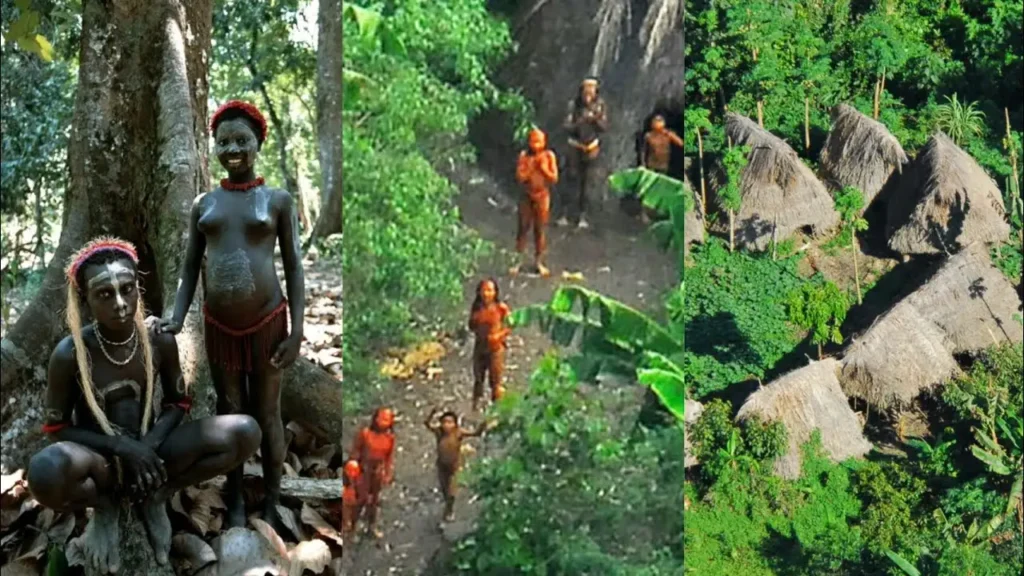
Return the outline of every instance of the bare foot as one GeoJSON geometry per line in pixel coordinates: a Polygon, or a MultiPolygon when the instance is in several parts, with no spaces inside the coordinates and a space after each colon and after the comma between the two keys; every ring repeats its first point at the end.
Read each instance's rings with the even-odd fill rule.
{"type": "Polygon", "coordinates": [[[378,540],[383,539],[385,533],[380,529],[376,527],[372,527],[368,529],[368,533],[378,540]]]}
{"type": "Polygon", "coordinates": [[[116,573],[120,568],[120,555],[119,508],[112,502],[104,499],[94,510],[93,516],[82,535],[77,540],[88,564],[101,574],[116,573]]]}
{"type": "Polygon", "coordinates": [[[556,225],[560,227],[566,227],[569,225],[569,221],[567,217],[563,216],[557,220],[556,225]]]}
{"type": "Polygon", "coordinates": [[[226,531],[232,528],[241,527],[245,527],[247,522],[244,498],[240,490],[235,494],[225,494],[224,500],[227,507],[225,518],[224,530],[226,531]]]}
{"type": "Polygon", "coordinates": [[[549,269],[542,264],[538,263],[537,268],[540,276],[545,278],[550,276],[551,273],[549,269]]]}
{"type": "Polygon", "coordinates": [[[450,523],[455,521],[455,517],[454,512],[450,512],[444,515],[444,522],[446,523],[450,523]]]}
{"type": "Polygon", "coordinates": [[[171,547],[172,531],[170,520],[166,508],[166,499],[155,496],[142,503],[140,507],[143,521],[146,527],[150,543],[153,549],[157,563],[161,565],[167,565],[171,547]]]}
{"type": "Polygon", "coordinates": [[[518,265],[516,265],[509,269],[509,272],[510,276],[516,276],[520,273],[521,265],[516,264],[518,265]]]}
{"type": "Polygon", "coordinates": [[[580,229],[588,229],[590,226],[588,222],[585,218],[581,218],[578,223],[577,227],[580,229]]]}

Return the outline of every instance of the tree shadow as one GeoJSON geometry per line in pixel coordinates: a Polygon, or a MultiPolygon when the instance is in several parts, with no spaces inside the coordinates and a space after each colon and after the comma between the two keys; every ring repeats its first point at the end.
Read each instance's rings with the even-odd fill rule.
{"type": "MultiPolygon", "coordinates": [[[[848,312],[847,317],[841,328],[841,332],[848,337],[862,332],[868,328],[883,314],[898,302],[925,284],[937,268],[941,258],[935,257],[917,257],[898,265],[882,276],[864,296],[863,304],[854,304],[848,312]]],[[[829,352],[836,352],[847,345],[845,341],[843,345],[826,347],[829,352]]]]}

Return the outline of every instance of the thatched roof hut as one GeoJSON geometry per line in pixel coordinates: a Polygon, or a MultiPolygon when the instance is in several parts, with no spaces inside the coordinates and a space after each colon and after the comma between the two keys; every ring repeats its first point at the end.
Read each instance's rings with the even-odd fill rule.
{"type": "Polygon", "coordinates": [[[889,205],[888,215],[889,247],[900,254],[939,254],[945,251],[955,251],[972,242],[991,243],[1005,241],[1010,233],[1001,191],[995,182],[975,160],[942,133],[936,133],[904,172],[900,184],[889,205]]]}
{"type": "Polygon", "coordinates": [[[815,429],[820,430],[823,447],[833,460],[840,461],[867,454],[873,447],[862,434],[862,427],[841,388],[837,376],[839,362],[833,359],[815,362],[785,375],[752,394],[738,411],[737,420],[743,420],[757,415],[766,421],[781,421],[787,429],[789,445],[786,454],[775,462],[775,470],[778,475],[792,479],[800,476],[802,462],[801,445],[807,442],[815,429]]]}
{"type": "Polygon", "coordinates": [[[1024,327],[1015,319],[1020,303],[1018,294],[1011,281],[993,265],[987,246],[976,242],[944,261],[928,282],[905,299],[907,303],[919,311],[921,315],[941,329],[950,345],[952,353],[976,352],[1005,341],[1020,342],[1024,339],[1024,327]]]}
{"type": "MultiPolygon", "coordinates": [[[[791,147],[781,139],[760,127],[751,119],[729,112],[726,119],[726,132],[735,145],[746,145],[751,147],[748,163],[741,175],[742,208],[736,216],[736,240],[739,245],[760,250],[766,249],[774,237],[781,242],[804,228],[814,235],[819,235],[836,226],[840,218],[834,207],[834,202],[825,187],[791,147]]],[[[727,213],[716,194],[710,200],[722,214],[727,213]]],[[[720,218],[721,225],[728,226],[727,218],[720,218]]],[[[720,182],[723,177],[719,174],[716,179],[720,182]]]]}
{"type": "Polygon", "coordinates": [[[832,110],[832,127],[820,156],[820,171],[824,180],[837,190],[847,186],[856,187],[864,194],[865,206],[869,205],[895,173],[902,172],[903,167],[909,160],[899,142],[882,123],[868,117],[849,105],[840,104],[832,110]]]}
{"type": "Polygon", "coordinates": [[[959,367],[951,352],[952,345],[938,326],[920,313],[916,306],[905,300],[897,304],[877,320],[865,334],[855,339],[847,349],[842,361],[841,383],[846,395],[863,399],[873,406],[884,410],[893,405],[908,404],[923,391],[930,389],[958,373],[959,367]]]}

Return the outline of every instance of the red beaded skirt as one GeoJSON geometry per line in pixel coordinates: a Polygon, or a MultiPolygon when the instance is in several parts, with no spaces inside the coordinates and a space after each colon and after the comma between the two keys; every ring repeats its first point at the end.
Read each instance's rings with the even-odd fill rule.
{"type": "Polygon", "coordinates": [[[287,316],[287,300],[283,300],[279,305],[264,318],[250,327],[240,330],[231,328],[217,321],[204,304],[205,336],[206,350],[210,363],[234,372],[242,371],[251,372],[254,367],[261,367],[269,361],[279,344],[288,337],[287,316]]]}

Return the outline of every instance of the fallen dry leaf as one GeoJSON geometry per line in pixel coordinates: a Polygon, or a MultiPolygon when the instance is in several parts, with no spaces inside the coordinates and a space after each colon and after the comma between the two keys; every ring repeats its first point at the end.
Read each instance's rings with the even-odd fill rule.
{"type": "Polygon", "coordinates": [[[217,558],[212,547],[196,535],[188,533],[182,533],[172,537],[172,555],[188,563],[189,569],[186,573],[191,574],[202,569],[211,564],[217,562],[217,558]]]}
{"type": "Polygon", "coordinates": [[[295,538],[296,543],[304,540],[305,536],[296,518],[294,510],[281,505],[277,505],[276,508],[283,524],[284,524],[295,538]]]}
{"type": "Polygon", "coordinates": [[[302,469],[301,459],[293,452],[289,452],[286,458],[286,463],[288,463],[294,470],[298,471],[302,469]]]}
{"type": "Polygon", "coordinates": [[[332,558],[330,551],[326,543],[319,540],[300,542],[289,554],[290,565],[289,576],[302,576],[305,570],[309,570],[316,574],[321,574],[331,562],[332,558]]]}
{"type": "Polygon", "coordinates": [[[27,546],[23,547],[23,552],[15,559],[18,561],[32,560],[37,561],[44,556],[48,547],[48,541],[46,533],[40,531],[36,536],[32,543],[27,546]]]}
{"type": "Polygon", "coordinates": [[[296,452],[303,453],[308,450],[312,441],[314,436],[297,421],[292,421],[287,424],[286,428],[294,434],[292,441],[292,445],[296,452]]]}
{"type": "Polygon", "coordinates": [[[341,536],[336,529],[327,522],[317,511],[304,502],[300,515],[302,522],[314,529],[319,535],[334,541],[340,546],[344,544],[341,536]]]}
{"type": "Polygon", "coordinates": [[[297,471],[286,461],[283,465],[283,475],[290,477],[300,477],[297,471]]]}
{"type": "Polygon", "coordinates": [[[320,448],[305,457],[301,458],[302,468],[303,471],[312,470],[319,468],[324,468],[328,467],[331,460],[335,455],[337,448],[336,444],[331,443],[320,448]]]}
{"type": "Polygon", "coordinates": [[[4,576],[38,576],[40,572],[38,567],[26,562],[18,561],[14,561],[0,567],[0,572],[4,576]]]}
{"type": "Polygon", "coordinates": [[[221,514],[216,514],[210,522],[209,529],[211,533],[219,533],[223,525],[224,517],[225,516],[221,514]]]}
{"type": "Polygon", "coordinates": [[[185,489],[185,493],[192,502],[188,515],[189,520],[200,534],[204,535],[211,531],[211,525],[214,519],[214,509],[227,509],[218,489],[211,487],[207,488],[189,487],[185,489]]]}
{"type": "Polygon", "coordinates": [[[64,546],[74,530],[76,523],[76,519],[74,513],[67,513],[60,516],[60,520],[55,522],[52,527],[48,530],[47,536],[50,543],[60,546],[64,546]]]}
{"type": "Polygon", "coordinates": [[[288,549],[284,541],[268,523],[259,518],[251,517],[249,521],[256,531],[265,538],[270,545],[272,550],[278,554],[283,558],[288,558],[288,549]]]}
{"type": "Polygon", "coordinates": [[[13,473],[0,476],[0,494],[5,494],[14,488],[15,485],[24,480],[24,469],[20,469],[13,473]]]}

